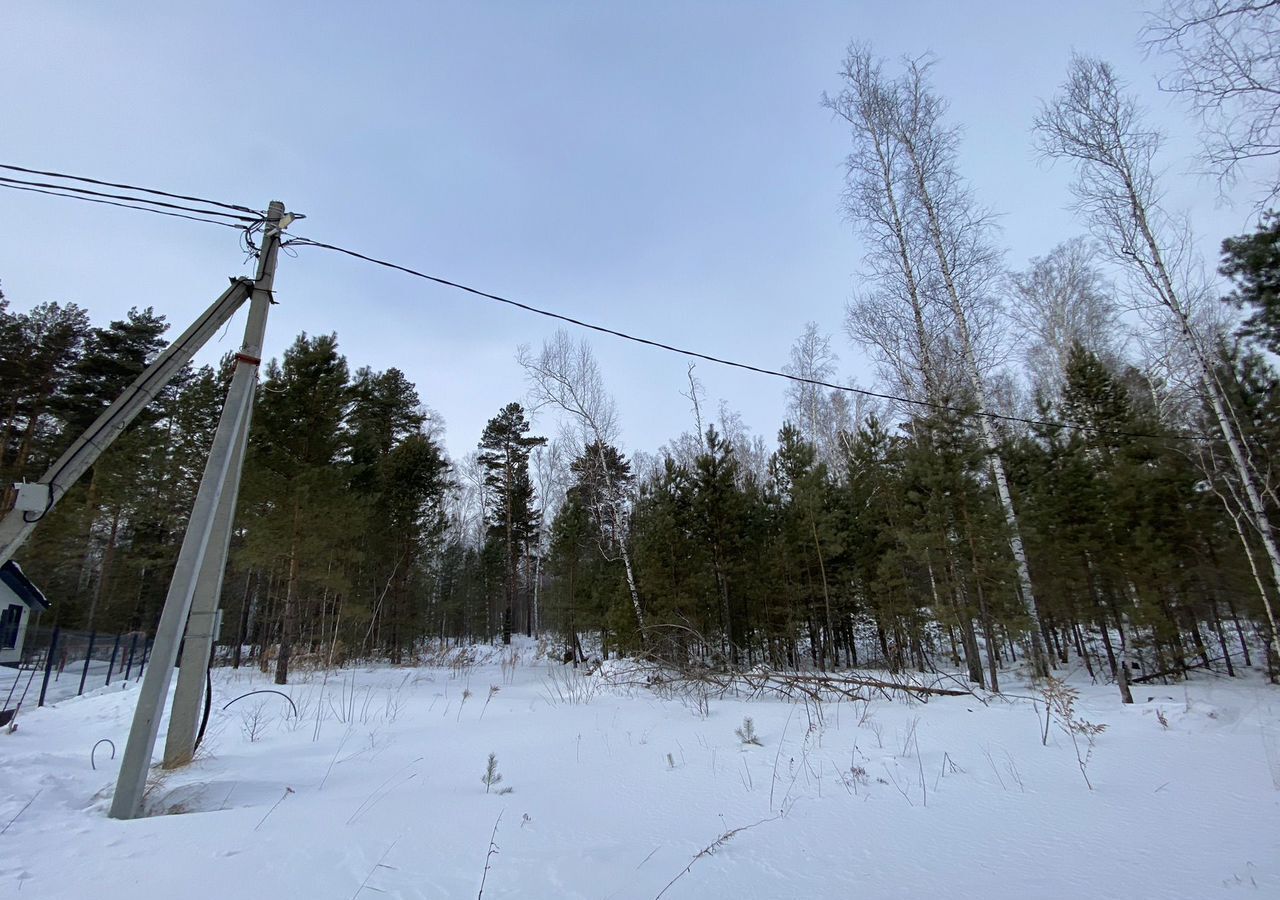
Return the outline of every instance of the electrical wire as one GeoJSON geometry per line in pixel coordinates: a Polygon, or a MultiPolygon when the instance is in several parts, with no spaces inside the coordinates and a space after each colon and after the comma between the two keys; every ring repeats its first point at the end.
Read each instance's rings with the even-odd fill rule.
{"type": "Polygon", "coordinates": [[[605,326],[589,322],[419,271],[410,267],[334,245],[303,237],[294,237],[284,243],[289,246],[308,246],[331,251],[483,298],[592,331],[646,346],[728,367],[795,382],[887,401],[953,413],[963,417],[974,417],[1046,428],[1074,430],[1105,436],[1151,439],[1191,440],[1210,439],[1206,434],[1159,434],[1106,429],[1080,422],[1043,420],[987,411],[982,411],[924,400],[913,399],[792,374],[737,361],[635,335],[605,326]]]}
{"type": "Polygon", "coordinates": [[[30,175],[56,178],[150,194],[205,204],[261,217],[261,212],[245,206],[225,203],[194,196],[172,193],[161,190],[114,182],[50,171],[32,169],[10,164],[0,163],[0,169],[20,172],[30,175]]]}
{"type": "Polygon", "coordinates": [[[164,210],[146,206],[141,206],[110,200],[72,194],[63,193],[34,187],[24,187],[17,184],[0,182],[0,188],[4,188],[42,194],[69,199],[78,200],[151,213],[231,228],[238,230],[242,230],[242,225],[232,222],[209,219],[183,213],[164,210]]]}
{"type": "MultiPolygon", "coordinates": [[[[241,232],[245,241],[252,247],[251,233],[262,227],[266,217],[251,209],[150,189],[34,170],[0,163],[0,169],[7,169],[54,177],[60,177],[198,202],[245,211],[250,216],[189,207],[145,198],[100,192],[72,186],[27,181],[0,176],[0,187],[95,203],[228,227],[241,232]],[[205,218],[205,216],[224,217],[235,221],[205,218]]],[[[65,470],[65,463],[49,479],[49,497],[44,510],[33,517],[30,512],[24,512],[23,519],[29,523],[42,519],[56,503],[58,498],[55,494],[59,478],[65,470]]],[[[153,371],[143,383],[131,385],[126,391],[140,392],[149,388],[149,382],[158,373],[153,371]]],[[[90,444],[101,432],[104,425],[84,436],[90,444]]],[[[202,324],[215,314],[211,308],[198,321],[202,324]]]]}
{"type": "Polygon", "coordinates": [[[45,189],[54,189],[65,192],[93,197],[107,198],[186,212],[205,216],[225,218],[244,223],[254,222],[263,217],[256,213],[249,216],[239,213],[225,212],[217,210],[202,209],[189,206],[122,194],[109,193],[68,185],[31,181],[4,176],[0,176],[0,183],[5,183],[45,189]]]}
{"type": "MultiPolygon", "coordinates": [[[[907,405],[948,412],[967,418],[983,418],[1044,428],[1082,431],[1105,436],[1176,440],[1204,440],[1213,438],[1203,434],[1159,434],[1107,429],[1080,422],[1036,419],[904,397],[796,375],[721,357],[617,330],[485,291],[353,250],[303,237],[283,241],[280,247],[309,246],[331,251],[538,315],[627,341],[715,364],[799,383],[907,405]]],[[[249,207],[127,184],[0,163],[0,169],[109,187],[200,203],[247,215],[200,209],[145,198],[100,192],[78,187],[27,181],[0,176],[0,187],[98,203],[230,227],[242,231],[246,252],[254,256],[253,232],[261,227],[266,215],[249,207]],[[217,216],[234,220],[227,222],[201,216],[217,216]]]]}

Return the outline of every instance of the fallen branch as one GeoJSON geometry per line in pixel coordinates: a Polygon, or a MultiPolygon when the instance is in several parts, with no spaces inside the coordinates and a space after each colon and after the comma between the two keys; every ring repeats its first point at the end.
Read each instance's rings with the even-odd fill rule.
{"type": "Polygon", "coordinates": [[[40,788],[36,793],[18,812],[0,831],[0,835],[4,834],[30,806],[41,793],[44,788],[40,788]]]}
{"type": "Polygon", "coordinates": [[[823,673],[792,674],[776,672],[747,672],[737,676],[748,685],[758,684],[764,687],[783,687],[797,689],[815,699],[821,699],[821,692],[843,696],[849,699],[868,699],[861,694],[865,688],[877,692],[887,699],[896,691],[921,699],[931,696],[973,696],[973,691],[967,690],[919,684],[904,680],[885,680],[853,675],[831,675],[823,673]]]}
{"type": "MultiPolygon", "coordinates": [[[[395,867],[385,866],[383,862],[398,842],[398,837],[386,850],[374,865],[368,872],[358,888],[352,896],[351,900],[356,900],[368,885],[369,881],[379,868],[386,868],[391,869],[395,867]]],[[[382,893],[378,888],[371,888],[373,890],[382,893]]]]}
{"type": "Polygon", "coordinates": [[[788,697],[798,696],[818,702],[833,698],[856,700],[867,700],[877,696],[891,700],[896,693],[924,702],[931,696],[960,696],[981,698],[972,691],[961,687],[944,687],[937,684],[922,684],[907,680],[889,680],[860,675],[769,671],[760,669],[740,671],[731,670],[671,669],[656,665],[639,664],[637,669],[627,672],[616,672],[604,677],[615,687],[642,687],[652,689],[709,686],[722,695],[741,687],[751,695],[772,694],[788,697]]]}
{"type": "Polygon", "coordinates": [[[281,797],[267,812],[253,830],[256,832],[271,814],[290,794],[295,793],[291,787],[286,786],[285,790],[281,797]]]}
{"type": "Polygon", "coordinates": [[[487,878],[487,874],[490,869],[492,856],[499,852],[499,848],[496,844],[496,834],[503,814],[501,811],[495,821],[485,860],[485,866],[482,875],[482,879],[477,896],[477,900],[481,900],[487,878]]]}
{"type": "Polygon", "coordinates": [[[701,858],[712,855],[726,844],[736,835],[781,817],[782,812],[771,817],[724,832],[710,844],[700,850],[676,876],[672,878],[656,896],[653,900],[658,900],[682,877],[690,872],[693,865],[701,858]]]}
{"type": "Polygon", "coordinates": [[[1172,675],[1184,674],[1192,669],[1204,669],[1212,672],[1211,665],[1226,658],[1219,656],[1209,660],[1210,665],[1206,666],[1202,659],[1195,662],[1184,662],[1177,666],[1164,670],[1130,679],[1129,684],[1142,684],[1172,675]]]}

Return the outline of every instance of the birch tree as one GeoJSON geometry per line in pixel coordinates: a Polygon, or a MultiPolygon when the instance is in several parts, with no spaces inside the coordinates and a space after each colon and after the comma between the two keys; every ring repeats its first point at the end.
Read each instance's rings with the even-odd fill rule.
{"type": "Polygon", "coordinates": [[[895,92],[882,73],[882,66],[866,48],[853,46],[848,53],[840,76],[845,86],[837,96],[824,95],[822,104],[851,127],[854,145],[846,160],[845,212],[870,246],[863,265],[872,287],[857,297],[846,309],[846,330],[852,339],[875,348],[881,377],[905,396],[939,404],[944,396],[939,380],[944,329],[927,306],[922,286],[922,264],[908,226],[917,214],[905,178],[901,148],[892,140],[889,124],[896,104],[895,92]]]}
{"type": "MultiPolygon", "coordinates": [[[[826,104],[852,125],[856,149],[849,159],[849,209],[873,239],[873,259],[882,285],[908,305],[897,320],[908,319],[911,327],[888,330],[904,338],[884,355],[893,360],[911,360],[922,375],[925,401],[938,406],[944,392],[944,361],[950,355],[976,412],[987,450],[988,464],[1004,516],[1018,581],[1017,590],[1029,623],[1025,643],[1038,674],[1047,673],[1032,582],[1004,464],[999,453],[1000,439],[989,415],[987,376],[995,361],[995,297],[1001,269],[990,214],[978,206],[957,168],[959,130],[945,123],[946,103],[933,92],[928,82],[929,61],[906,59],[903,75],[890,81],[867,49],[854,46],[850,51],[842,73],[846,90],[826,104]]],[[[852,318],[855,328],[874,338],[877,331],[865,316],[852,318]]],[[[883,295],[872,309],[892,316],[892,307],[883,295]]]]}
{"type": "Polygon", "coordinates": [[[548,406],[567,414],[576,428],[582,447],[596,447],[601,477],[607,480],[610,500],[606,512],[619,539],[615,549],[624,566],[629,592],[640,633],[644,633],[645,618],[626,536],[628,535],[629,499],[623,486],[615,482],[606,455],[606,448],[616,446],[619,428],[616,405],[604,387],[603,378],[590,346],[585,340],[574,343],[565,330],[558,330],[550,340],[544,342],[540,352],[536,354],[526,345],[518,349],[517,360],[525,371],[531,401],[535,409],[548,406]]]}
{"type": "MultiPolygon", "coordinates": [[[[1162,89],[1181,96],[1200,120],[1203,145],[1202,162],[1225,189],[1236,182],[1243,168],[1251,162],[1272,163],[1280,154],[1280,0],[1168,0],[1159,11],[1152,14],[1144,34],[1148,47],[1168,54],[1174,62],[1171,71],[1160,82],[1162,89]]],[[[1264,206],[1280,195],[1280,175],[1273,166],[1264,177],[1267,193],[1258,206],[1264,206]]]]}
{"type": "MultiPolygon", "coordinates": [[[[1162,313],[1191,362],[1196,382],[1227,447],[1245,503],[1244,513],[1263,546],[1270,566],[1273,588],[1280,588],[1280,553],[1260,489],[1261,479],[1216,372],[1211,336],[1201,328],[1201,308],[1213,302],[1203,286],[1197,284],[1185,229],[1163,209],[1153,165],[1163,137],[1144,122],[1139,106],[1126,92],[1110,65],[1099,59],[1075,55],[1060,93],[1043,107],[1035,122],[1040,149],[1050,159],[1069,159],[1077,170],[1073,189],[1077,208],[1114,261],[1129,275],[1134,291],[1162,313]]],[[[1273,642],[1277,636],[1277,623],[1268,590],[1261,591],[1273,642]]]]}
{"type": "Polygon", "coordinates": [[[815,381],[834,382],[838,376],[837,364],[840,359],[831,346],[831,337],[821,331],[817,323],[810,321],[792,346],[788,363],[782,371],[808,381],[790,381],[787,390],[787,412],[790,419],[800,431],[803,439],[813,445],[821,460],[831,466],[835,464],[839,448],[840,434],[851,431],[852,421],[849,407],[842,392],[811,383],[815,381]]]}
{"type": "Polygon", "coordinates": [[[1065,370],[1073,348],[1077,343],[1092,353],[1114,370],[1119,363],[1119,342],[1116,336],[1122,327],[1112,288],[1097,266],[1097,248],[1085,238],[1076,238],[1055,246],[1046,256],[1033,258],[1027,271],[1010,276],[1011,303],[1009,314],[1023,338],[1025,366],[1033,381],[1033,388],[1048,399],[1056,399],[1060,396],[1065,370]]]}

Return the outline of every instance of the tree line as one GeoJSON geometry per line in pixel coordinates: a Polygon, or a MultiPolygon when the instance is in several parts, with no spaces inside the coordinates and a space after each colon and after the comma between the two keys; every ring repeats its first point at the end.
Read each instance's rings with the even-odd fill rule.
{"type": "MultiPolygon", "coordinates": [[[[998,690],[1002,672],[1017,662],[1042,672],[1074,662],[1123,682],[1136,661],[1149,673],[1254,665],[1258,644],[1271,676],[1277,676],[1278,499],[1270,462],[1277,445],[1276,374],[1267,357],[1280,349],[1280,217],[1264,215],[1255,231],[1223,241],[1220,271],[1232,287],[1225,298],[1196,269],[1185,223],[1161,206],[1158,136],[1109,64],[1079,55],[1035,121],[1039,150],[1074,166],[1077,207],[1089,234],[1066,241],[1018,272],[1007,271],[993,221],[960,172],[960,134],[934,84],[928,58],[891,65],[855,44],[825,105],[850,133],[844,204],[866,247],[861,286],[845,313],[846,335],[874,360],[883,402],[816,384],[840,379],[831,336],[809,324],[790,352],[787,420],[767,442],[723,403],[714,411],[690,366],[691,428],[654,452],[623,453],[620,418],[589,346],[562,333],[518,354],[527,385],[490,419],[470,455],[449,459],[441,425],[400,370],[350,369],[334,335],[302,336],[262,370],[223,601],[223,640],[238,662],[245,649],[283,681],[299,658],[330,663],[361,656],[409,660],[429,641],[555,634],[567,662],[596,653],[643,653],[683,666],[962,668],[973,682],[998,690]]],[[[65,626],[148,629],[157,618],[226,387],[225,365],[186,370],[63,500],[24,549],[21,560],[47,589],[65,626]]],[[[4,409],[0,421],[0,477],[33,479],[159,351],[167,324],[150,308],[97,327],[76,305],[44,303],[19,314],[0,299],[4,409]]]]}

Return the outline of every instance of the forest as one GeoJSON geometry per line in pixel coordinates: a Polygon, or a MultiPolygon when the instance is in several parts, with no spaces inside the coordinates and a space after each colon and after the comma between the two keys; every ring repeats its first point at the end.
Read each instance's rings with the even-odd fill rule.
{"type": "MultiPolygon", "coordinates": [[[[1275,354],[1280,351],[1280,216],[1260,212],[1254,231],[1222,237],[1217,279],[1196,268],[1186,222],[1162,206],[1160,142],[1117,74],[1104,61],[1076,56],[1060,91],[1034,118],[1039,152],[1073,168],[1081,229],[1019,271],[1008,269],[993,217],[967,185],[959,164],[962,136],[924,58],[888,63],[855,44],[823,105],[850,135],[843,206],[866,251],[843,325],[850,352],[875,361],[874,388],[840,382],[838,338],[807,324],[784,362],[788,417],[755,433],[727,403],[713,404],[689,365],[689,429],[652,451],[622,447],[622,420],[589,344],[564,332],[515,352],[526,376],[462,458],[449,458],[429,387],[343,354],[337,334],[302,334],[261,373],[223,598],[225,659],[273,670],[280,684],[299,661],[412,660],[426,644],[552,634],[567,664],[611,654],[644,654],[679,667],[882,668],[895,672],[955,667],[994,691],[1008,667],[1026,663],[1041,672],[1073,663],[1125,687],[1136,666],[1143,675],[1258,665],[1280,678],[1275,611],[1280,565],[1274,532],[1280,510],[1271,463],[1280,435],[1275,354]]],[[[80,629],[154,630],[225,393],[228,362],[184,371],[48,516],[18,558],[54,601],[53,623],[80,629]]],[[[79,303],[0,300],[0,480],[35,480],[164,346],[171,323],[152,306],[104,323],[79,303]]]]}

